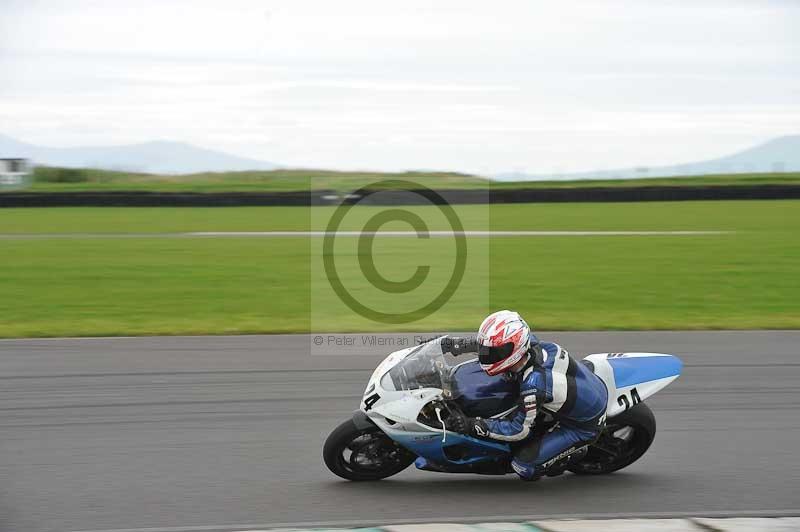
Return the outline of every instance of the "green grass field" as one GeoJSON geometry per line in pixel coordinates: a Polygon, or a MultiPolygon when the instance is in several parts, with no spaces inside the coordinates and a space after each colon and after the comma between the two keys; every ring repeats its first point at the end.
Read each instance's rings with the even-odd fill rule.
{"type": "Polygon", "coordinates": [[[339,172],[324,170],[285,170],[173,175],[159,175],[91,169],[71,169],[40,167],[35,170],[32,186],[28,190],[33,192],[126,191],[197,192],[239,192],[323,190],[351,191],[373,183],[391,180],[407,180],[436,189],[481,189],[556,188],[642,186],[734,186],[768,184],[800,184],[800,173],[746,174],[716,175],[693,177],[666,177],[660,178],[553,181],[498,182],[478,176],[455,173],[417,172],[394,173],[356,172],[339,172]]]}
{"type": "MultiPolygon", "coordinates": [[[[800,201],[546,204],[455,207],[466,228],[502,230],[726,230],[733,234],[685,236],[527,237],[468,239],[480,251],[471,255],[467,284],[443,310],[410,326],[372,323],[347,311],[321,287],[314,245],[309,238],[172,238],[157,233],[192,231],[250,231],[322,229],[331,208],[73,208],[0,210],[0,233],[17,238],[0,237],[0,337],[172,334],[213,334],[271,332],[472,329],[489,310],[504,307],[520,310],[539,329],[709,329],[800,328],[800,201]],[[51,233],[153,233],[136,238],[42,237],[51,233]]],[[[398,238],[376,239],[376,264],[391,279],[407,278],[424,255],[435,273],[437,266],[447,268],[449,239],[398,238]]],[[[338,251],[343,258],[342,275],[355,291],[364,293],[355,248],[338,251]]],[[[341,228],[358,230],[380,207],[357,207],[341,228]]],[[[429,220],[431,229],[446,228],[426,207],[408,209],[429,220]]]]}

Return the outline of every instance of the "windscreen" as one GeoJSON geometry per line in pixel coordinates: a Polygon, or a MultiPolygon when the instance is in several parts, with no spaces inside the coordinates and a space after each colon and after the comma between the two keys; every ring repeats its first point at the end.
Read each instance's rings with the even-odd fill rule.
{"type": "Polygon", "coordinates": [[[417,347],[414,351],[390,370],[381,380],[381,384],[384,388],[402,391],[413,390],[423,388],[438,388],[443,390],[447,396],[452,392],[451,375],[455,365],[452,355],[442,353],[441,337],[430,341],[417,347]]]}

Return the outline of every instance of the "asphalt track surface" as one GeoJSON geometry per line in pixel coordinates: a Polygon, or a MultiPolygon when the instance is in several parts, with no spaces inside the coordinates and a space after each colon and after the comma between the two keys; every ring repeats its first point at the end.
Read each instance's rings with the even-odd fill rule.
{"type": "Polygon", "coordinates": [[[564,476],[526,484],[512,476],[496,477],[426,473],[410,469],[389,480],[372,483],[350,483],[332,476],[321,461],[321,448],[327,433],[356,408],[369,374],[382,355],[338,356],[310,355],[310,337],[280,336],[23,340],[0,340],[0,531],[148,530],[173,532],[252,529],[291,524],[349,525],[412,521],[514,519],[519,517],[641,515],[800,515],[800,356],[800,332],[727,332],[554,333],[541,335],[565,345],[572,353],[645,350],[678,354],[686,364],[683,377],[649,401],[659,423],[657,439],[646,457],[626,471],[603,477],[564,476]]]}

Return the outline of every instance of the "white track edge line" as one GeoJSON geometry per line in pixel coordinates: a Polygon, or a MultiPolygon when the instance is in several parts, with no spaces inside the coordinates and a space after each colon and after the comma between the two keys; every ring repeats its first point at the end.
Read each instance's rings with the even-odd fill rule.
{"type": "MultiPolygon", "coordinates": [[[[36,240],[59,239],[114,239],[165,238],[315,238],[331,236],[342,237],[360,237],[364,236],[385,237],[420,237],[419,233],[412,231],[385,231],[373,232],[351,231],[340,231],[333,233],[322,231],[208,231],[206,232],[122,233],[0,233],[0,240],[36,240]]],[[[610,236],[713,236],[735,234],[736,231],[703,230],[691,231],[569,231],[490,231],[468,230],[466,231],[428,231],[426,236],[450,238],[455,236],[476,237],[567,237],[610,236]]]]}

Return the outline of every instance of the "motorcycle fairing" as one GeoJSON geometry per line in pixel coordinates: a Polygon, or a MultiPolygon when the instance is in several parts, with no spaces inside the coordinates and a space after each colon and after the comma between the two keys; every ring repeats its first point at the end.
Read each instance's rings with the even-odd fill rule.
{"type": "MultiPolygon", "coordinates": [[[[461,465],[506,457],[510,451],[509,445],[503,443],[478,439],[448,431],[445,436],[442,430],[422,424],[417,422],[417,417],[424,406],[441,395],[442,390],[435,388],[422,388],[414,390],[393,390],[389,379],[384,379],[385,375],[407,357],[415,352],[415,347],[391,353],[374,371],[368,383],[361,405],[361,409],[375,425],[393,439],[417,455],[441,464],[456,464],[461,465]],[[377,394],[379,399],[367,401],[367,399],[377,394]]],[[[465,375],[472,371],[465,371],[465,375]]]]}
{"type": "Polygon", "coordinates": [[[506,444],[476,439],[466,435],[451,432],[447,432],[444,445],[442,441],[442,432],[426,433],[413,433],[401,431],[393,431],[388,433],[390,437],[414,453],[430,461],[444,465],[448,464],[459,465],[471,464],[484,461],[494,461],[508,456],[511,448],[506,444]]]}
{"type": "Polygon", "coordinates": [[[674,355],[655,353],[602,353],[587,356],[584,360],[592,364],[594,373],[604,381],[608,390],[608,401],[606,415],[610,417],[620,414],[637,403],[642,401],[651,396],[672,382],[681,374],[682,363],[680,359],[674,355]]]}

